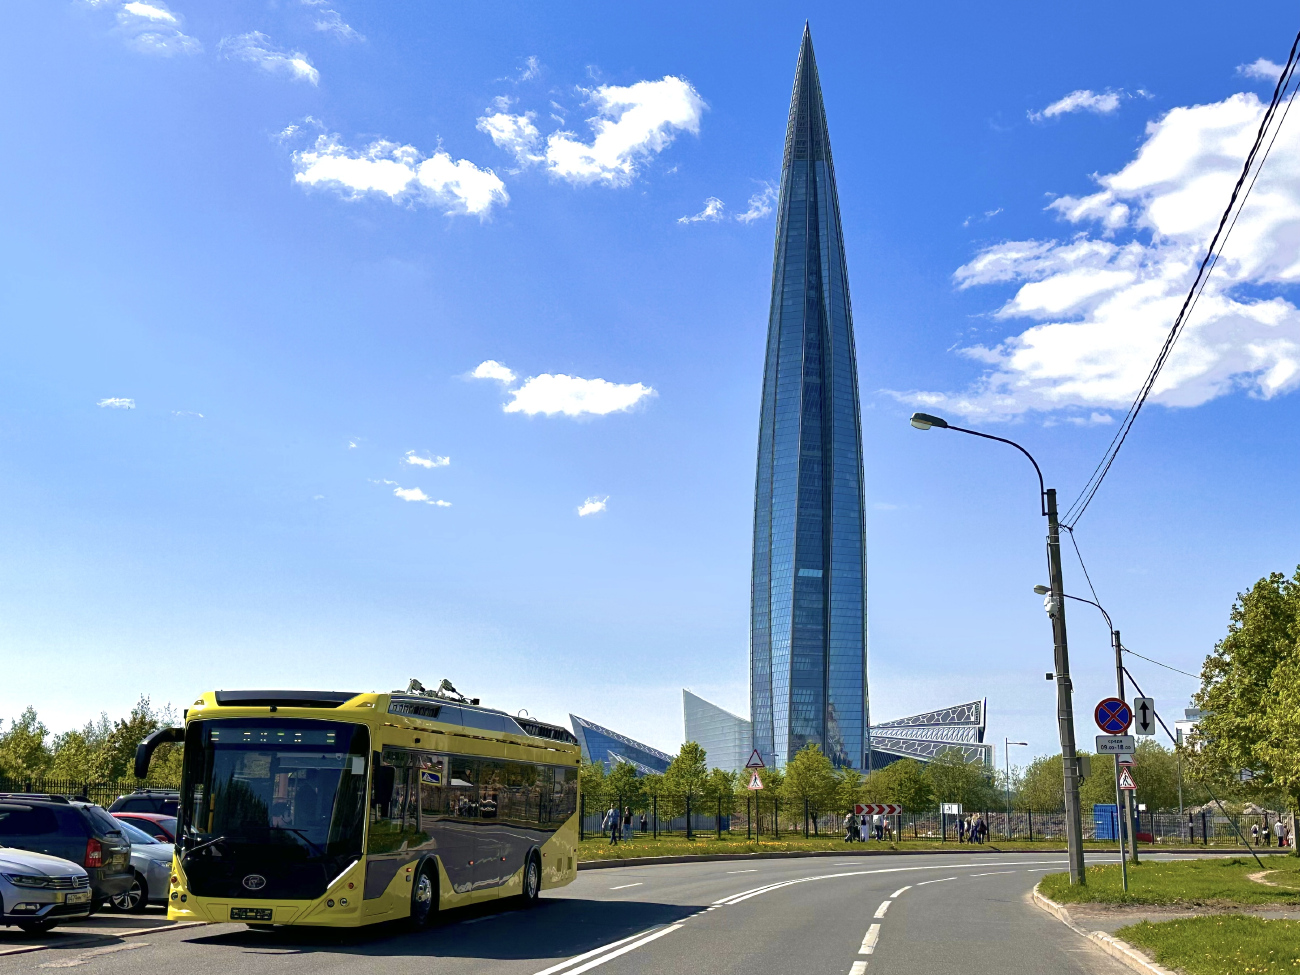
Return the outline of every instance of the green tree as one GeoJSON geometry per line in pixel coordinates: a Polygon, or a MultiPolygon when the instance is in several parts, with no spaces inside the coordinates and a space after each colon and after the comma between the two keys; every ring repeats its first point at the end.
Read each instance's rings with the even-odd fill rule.
{"type": "Polygon", "coordinates": [[[639,810],[644,807],[644,788],[635,766],[627,762],[617,762],[605,780],[606,798],[624,808],[639,810]]]}
{"type": "Polygon", "coordinates": [[[988,808],[996,808],[998,804],[991,776],[982,764],[966,762],[960,750],[949,748],[928,763],[925,770],[936,800],[940,802],[957,802],[970,811],[988,808]]]}
{"type": "Polygon", "coordinates": [[[0,732],[0,774],[13,778],[33,777],[46,774],[52,762],[52,756],[45,742],[49,734],[47,727],[40,721],[34,708],[29,705],[18,718],[11,720],[9,731],[0,732]]]}
{"type": "Polygon", "coordinates": [[[788,804],[792,818],[802,821],[805,802],[811,813],[834,810],[837,784],[833,764],[816,743],[808,743],[785,765],[784,780],[781,791],[782,799],[788,804]]]}
{"type": "Polygon", "coordinates": [[[896,803],[902,805],[906,811],[916,813],[932,809],[935,803],[934,790],[923,765],[912,759],[901,759],[891,763],[883,768],[872,772],[866,777],[862,790],[863,801],[874,803],[896,803]]]}
{"type": "Polygon", "coordinates": [[[688,800],[694,812],[703,796],[708,776],[705,751],[697,742],[689,741],[684,743],[664,774],[664,791],[660,798],[661,816],[676,816],[684,814],[688,800]]]}
{"type": "Polygon", "coordinates": [[[585,807],[588,812],[604,811],[606,799],[606,770],[603,762],[584,762],[579,768],[579,778],[581,793],[585,798],[585,807]]]}
{"type": "Polygon", "coordinates": [[[704,799],[716,811],[720,811],[722,815],[731,815],[736,810],[736,793],[739,777],[735,772],[715,768],[710,771],[704,787],[704,799]]]}
{"type": "Polygon", "coordinates": [[[864,777],[858,770],[845,766],[835,771],[834,808],[827,808],[826,812],[842,813],[850,809],[856,804],[862,801],[864,777]]]}
{"type": "Polygon", "coordinates": [[[1022,774],[1019,789],[1013,797],[1013,804],[1018,810],[1057,811],[1064,807],[1064,786],[1062,757],[1058,754],[1035,757],[1022,774]]]}

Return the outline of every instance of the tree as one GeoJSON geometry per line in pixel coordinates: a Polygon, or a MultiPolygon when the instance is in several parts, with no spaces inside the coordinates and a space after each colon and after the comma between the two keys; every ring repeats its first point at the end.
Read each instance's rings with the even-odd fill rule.
{"type": "Polygon", "coordinates": [[[644,805],[644,787],[638,776],[636,767],[630,763],[620,761],[615,764],[614,768],[605,778],[606,797],[612,802],[618,804],[623,808],[641,809],[644,805]]]}
{"type": "Polygon", "coordinates": [[[739,778],[737,773],[715,768],[710,771],[704,787],[704,797],[714,810],[728,816],[734,813],[736,806],[736,791],[739,778]]]}
{"type": "Polygon", "coordinates": [[[788,801],[791,814],[802,817],[805,802],[812,812],[824,811],[835,806],[836,782],[833,764],[816,743],[808,743],[786,764],[781,792],[783,800],[788,801]]]}
{"type": "Polygon", "coordinates": [[[834,811],[838,813],[850,809],[856,804],[862,801],[862,795],[864,776],[857,770],[846,766],[835,770],[834,811]]]}
{"type": "Polygon", "coordinates": [[[891,763],[883,768],[872,772],[865,779],[862,790],[863,801],[874,803],[896,803],[902,805],[906,811],[913,813],[925,811],[933,808],[935,801],[933,787],[923,765],[912,759],[901,759],[891,763]]]}
{"type": "Polygon", "coordinates": [[[990,775],[982,764],[968,763],[959,749],[949,748],[928,763],[925,770],[936,800],[940,802],[956,802],[971,810],[994,807],[998,805],[990,775]]]}
{"type": "Polygon", "coordinates": [[[606,797],[606,774],[603,762],[585,762],[580,766],[579,775],[581,793],[585,798],[585,805],[589,811],[603,810],[606,797]]]}
{"type": "Polygon", "coordinates": [[[661,814],[671,816],[683,815],[688,801],[694,811],[703,794],[708,776],[705,751],[697,742],[689,741],[684,743],[664,774],[664,794],[660,797],[661,814]]]}
{"type": "Polygon", "coordinates": [[[19,718],[11,720],[8,732],[0,732],[0,774],[12,778],[33,777],[46,774],[53,758],[45,741],[49,734],[47,727],[40,722],[34,708],[28,705],[19,718]]]}
{"type": "Polygon", "coordinates": [[[1015,808],[1022,810],[1057,811],[1064,807],[1063,759],[1059,754],[1036,757],[1023,772],[1019,789],[1013,797],[1015,808]]]}

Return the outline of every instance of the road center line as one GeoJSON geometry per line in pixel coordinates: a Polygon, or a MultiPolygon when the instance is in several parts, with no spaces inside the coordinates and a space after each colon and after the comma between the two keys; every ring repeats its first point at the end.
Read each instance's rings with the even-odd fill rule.
{"type": "Polygon", "coordinates": [[[629,884],[617,886],[608,889],[613,890],[625,889],[630,887],[641,886],[645,882],[637,882],[629,884]]]}
{"type": "Polygon", "coordinates": [[[678,923],[662,929],[647,936],[594,959],[576,968],[570,969],[567,975],[578,975],[634,950],[681,928],[682,924],[678,923]]]}
{"type": "Polygon", "coordinates": [[[886,914],[893,900],[885,900],[878,908],[873,916],[878,919],[885,917],[886,914]]]}
{"type": "Polygon", "coordinates": [[[865,975],[867,967],[867,962],[864,960],[854,961],[850,971],[849,975],[865,975]]]}
{"type": "Polygon", "coordinates": [[[585,952],[535,974],[538,975],[553,975],[570,966],[581,962],[643,936],[647,933],[643,931],[585,952]]]}
{"type": "Polygon", "coordinates": [[[859,954],[872,954],[877,943],[879,936],[881,925],[877,923],[870,926],[860,946],[859,954]]]}
{"type": "Polygon", "coordinates": [[[725,872],[728,874],[739,874],[753,872],[757,872],[757,868],[751,868],[747,869],[730,871],[725,872]]]}
{"type": "Polygon", "coordinates": [[[914,886],[919,886],[942,882],[953,880],[957,879],[957,877],[951,877],[947,878],[944,878],[922,882],[914,886]]]}
{"type": "Polygon", "coordinates": [[[903,887],[896,891],[891,895],[891,899],[896,899],[904,892],[909,889],[911,889],[911,885],[903,887]]]}

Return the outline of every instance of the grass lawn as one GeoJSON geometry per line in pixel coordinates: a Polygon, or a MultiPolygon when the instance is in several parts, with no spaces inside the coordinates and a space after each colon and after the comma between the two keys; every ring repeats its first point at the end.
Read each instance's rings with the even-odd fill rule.
{"type": "Polygon", "coordinates": [[[1148,861],[1129,868],[1129,891],[1122,891],[1120,865],[1088,867],[1085,886],[1070,887],[1067,873],[1050,874],[1042,879],[1039,890],[1046,896],[1060,903],[1084,903],[1229,906],[1236,905],[1300,905],[1300,857],[1276,855],[1262,858],[1269,873],[1263,878],[1278,886],[1270,886],[1249,880],[1247,876],[1260,870],[1253,858],[1243,857],[1165,862],[1148,861]]]}
{"type": "MultiPolygon", "coordinates": [[[[688,841],[684,835],[661,836],[658,840],[635,832],[633,841],[610,845],[607,836],[585,839],[579,846],[579,860],[595,860],[616,858],[821,850],[848,853],[905,851],[920,850],[935,852],[962,853],[975,850],[994,851],[1021,851],[1064,849],[1064,841],[992,841],[976,847],[959,844],[954,840],[946,843],[925,839],[845,844],[841,835],[803,838],[800,833],[783,833],[779,840],[766,835],[761,839],[746,840],[744,833],[735,834],[724,831],[720,841],[714,833],[700,832],[688,841]]],[[[1109,849],[1109,844],[1089,844],[1087,849],[1109,849]]]]}
{"type": "Polygon", "coordinates": [[[1251,975],[1255,973],[1300,972],[1300,920],[1270,920],[1238,915],[1218,915],[1155,923],[1145,922],[1119,929],[1117,937],[1148,950],[1159,964],[1171,969],[1180,969],[1188,975],[1251,975]]]}

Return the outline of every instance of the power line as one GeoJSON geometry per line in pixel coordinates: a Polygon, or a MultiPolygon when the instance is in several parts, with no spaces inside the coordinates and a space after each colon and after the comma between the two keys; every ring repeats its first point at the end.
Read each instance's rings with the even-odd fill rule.
{"type": "Polygon", "coordinates": [[[1166,669],[1197,680],[1201,680],[1201,676],[1184,671],[1130,650],[1130,649],[1121,645],[1121,648],[1124,652],[1166,669]]]}
{"type": "Polygon", "coordinates": [[[1061,519],[1062,526],[1071,528],[1078,523],[1104,480],[1154,385],[1201,294],[1257,178],[1270,152],[1298,89],[1292,89],[1281,117],[1256,167],[1255,162],[1272,126],[1279,107],[1296,71],[1300,37],[1298,33],[1237,181],[1195,277],[1154,364],[1106,451],[1078,496],[1061,519]]]}

